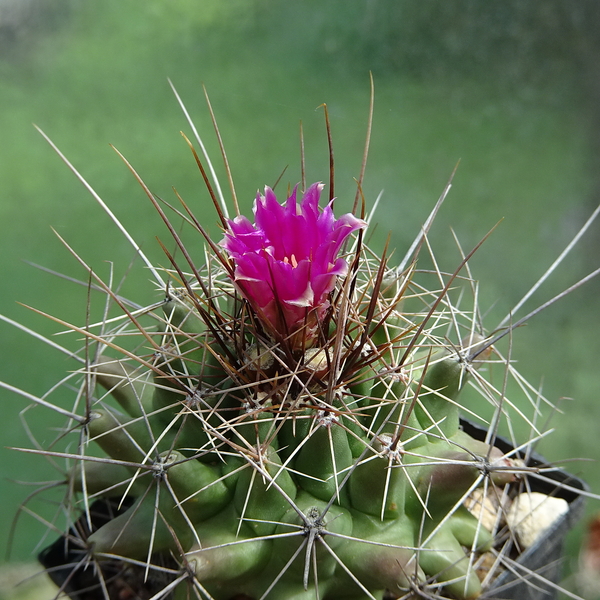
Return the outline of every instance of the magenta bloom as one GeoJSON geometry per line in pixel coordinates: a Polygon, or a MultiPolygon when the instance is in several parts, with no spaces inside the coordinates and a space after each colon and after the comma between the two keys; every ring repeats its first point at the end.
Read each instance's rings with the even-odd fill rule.
{"type": "Polygon", "coordinates": [[[330,204],[320,211],[319,200],[323,184],[314,183],[303,195],[299,204],[296,199],[296,187],[283,206],[278,203],[274,191],[266,187],[264,196],[258,194],[254,205],[255,225],[242,215],[228,222],[229,227],[221,244],[227,251],[235,263],[235,283],[270,333],[287,337],[307,326],[302,336],[310,339],[329,305],[328,297],[335,285],[337,277],[346,275],[348,267],[345,260],[337,256],[343,242],[353,231],[366,227],[366,223],[351,214],[346,214],[336,220],[330,204]]]}

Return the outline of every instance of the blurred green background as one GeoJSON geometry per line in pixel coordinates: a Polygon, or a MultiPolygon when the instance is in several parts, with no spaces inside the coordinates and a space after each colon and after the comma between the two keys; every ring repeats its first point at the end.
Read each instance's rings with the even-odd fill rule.
{"type": "MultiPolygon", "coordinates": [[[[328,180],[328,160],[322,103],[328,103],[336,161],[336,194],[347,209],[351,205],[360,168],[369,104],[369,72],[373,73],[376,93],[373,137],[364,188],[369,203],[384,189],[371,246],[382,248],[387,232],[402,257],[460,160],[452,191],[430,236],[443,265],[452,270],[460,258],[449,227],[468,250],[500,219],[504,220],[471,263],[480,284],[486,325],[491,330],[559,254],[600,200],[600,5],[594,0],[533,0],[420,2],[416,0],[167,0],[0,0],[0,313],[48,336],[61,328],[17,304],[17,300],[80,325],[85,322],[85,290],[31,266],[25,260],[80,279],[86,275],[52,231],[51,226],[98,272],[106,277],[113,262],[116,280],[127,274],[134,252],[107,217],[31,124],[41,127],[82,173],[133,234],[148,255],[166,264],[154,237],[169,237],[138,185],[109,144],[116,146],[133,164],[156,194],[174,201],[173,185],[217,237],[216,217],[180,130],[189,131],[166,78],[173,80],[217,163],[219,155],[201,86],[207,87],[224,139],[240,200],[248,211],[257,189],[275,182],[286,165],[285,183],[299,181],[299,120],[304,126],[309,181],[328,180]]],[[[513,352],[520,370],[553,401],[572,399],[561,403],[564,413],[553,420],[558,430],[538,447],[551,460],[591,458],[564,464],[600,494],[598,437],[600,432],[599,282],[593,282],[539,316],[515,335],[513,352]]],[[[16,510],[36,487],[13,482],[49,482],[58,476],[50,461],[4,448],[32,446],[19,417],[28,401],[0,389],[1,484],[0,548],[6,547],[16,510]]],[[[1,354],[0,379],[40,396],[77,365],[9,324],[0,323],[1,354]]],[[[528,306],[545,301],[600,264],[600,227],[592,227],[585,239],[528,306]]],[[[46,526],[24,511],[17,524],[8,558],[13,561],[33,560],[46,526]]],[[[63,421],[44,408],[27,412],[27,421],[40,445],[54,438],[63,421]]],[[[123,291],[142,304],[156,298],[147,272],[136,262],[123,291]]],[[[26,509],[51,517],[59,506],[33,499],[26,509]]],[[[73,350],[81,343],[72,335],[52,338],[73,350]]],[[[66,407],[73,401],[66,391],[51,396],[66,407]]],[[[569,542],[573,557],[581,538],[581,526],[569,542]]],[[[591,501],[588,512],[600,511],[600,501],[591,501]]],[[[202,240],[192,252],[202,260],[202,240]]]]}

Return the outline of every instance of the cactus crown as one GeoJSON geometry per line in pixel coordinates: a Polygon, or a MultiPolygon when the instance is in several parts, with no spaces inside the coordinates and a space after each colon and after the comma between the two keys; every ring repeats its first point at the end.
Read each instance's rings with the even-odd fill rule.
{"type": "Polygon", "coordinates": [[[366,214],[334,217],[333,200],[319,209],[322,184],[294,188],[283,205],[269,188],[255,200],[255,224],[240,214],[231,220],[214,197],[225,233],[220,245],[212,241],[184,203],[184,219],[207,241],[206,264],[198,266],[160,206],[144,185],[147,194],[167,223],[186,266],[165,250],[172,266],[162,271],[152,268],[164,299],[148,307],[133,306],[89,269],[109,303],[118,306],[124,316],[95,328],[68,325],[86,337],[86,351],[75,410],[65,412],[78,439],[76,449],[66,453],[65,509],[69,519],[68,534],[42,552],[40,559],[67,593],[78,599],[86,588],[105,598],[119,598],[133,587],[139,597],[308,599],[408,597],[476,598],[495,574],[486,566],[491,555],[497,565],[508,565],[518,544],[499,511],[491,522],[483,521],[484,503],[466,509],[477,488],[500,504],[528,484],[522,453],[495,448],[493,427],[487,438],[475,439],[461,427],[457,397],[465,386],[496,407],[496,420],[521,413],[505,396],[502,378],[513,377],[535,409],[540,398],[494,344],[509,328],[488,337],[481,324],[475,299],[468,308],[460,282],[477,297],[475,282],[463,272],[471,252],[453,273],[433,272],[433,290],[422,284],[415,257],[428,243],[427,222],[406,262],[394,266],[363,243],[366,214]]]}

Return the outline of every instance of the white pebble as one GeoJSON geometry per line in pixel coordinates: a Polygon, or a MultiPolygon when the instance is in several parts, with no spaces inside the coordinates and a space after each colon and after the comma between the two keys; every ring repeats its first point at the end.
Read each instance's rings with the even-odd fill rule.
{"type": "Polygon", "coordinates": [[[546,531],[565,514],[569,511],[568,501],[536,492],[521,494],[515,498],[509,510],[506,520],[509,527],[516,535],[522,549],[530,548],[542,535],[546,531]]]}

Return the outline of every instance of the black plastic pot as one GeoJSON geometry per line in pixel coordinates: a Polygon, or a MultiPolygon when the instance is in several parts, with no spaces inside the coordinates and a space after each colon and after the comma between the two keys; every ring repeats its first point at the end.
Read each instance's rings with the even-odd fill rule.
{"type": "MultiPolygon", "coordinates": [[[[85,546],[88,535],[123,512],[134,502],[130,498],[121,503],[119,499],[110,500],[100,499],[93,502],[89,510],[89,518],[84,514],[73,524],[68,532],[38,554],[38,559],[46,570],[50,578],[61,591],[72,600],[106,600],[106,597],[125,600],[149,600],[167,586],[176,576],[178,564],[168,556],[152,555],[153,564],[159,564],[165,567],[164,572],[151,570],[148,574],[142,566],[118,560],[105,560],[100,564],[90,561],[85,546]]],[[[168,600],[170,596],[163,596],[162,600],[168,600]]]]}
{"type": "MultiPolygon", "coordinates": [[[[511,568],[504,571],[482,595],[480,600],[557,600],[562,568],[565,537],[582,515],[586,497],[580,493],[588,490],[586,483],[574,476],[562,471],[552,471],[543,474],[543,479],[531,474],[528,478],[529,490],[565,499],[569,504],[569,511],[562,517],[531,547],[510,561],[511,568]]],[[[467,421],[462,421],[463,429],[474,438],[484,441],[487,431],[467,421]]],[[[540,455],[533,453],[528,457],[519,456],[526,459],[529,467],[549,467],[548,462],[540,455]]],[[[506,454],[515,448],[506,440],[498,436],[495,445],[506,454]]]]}

